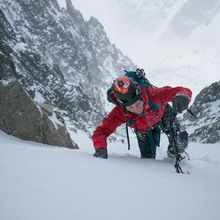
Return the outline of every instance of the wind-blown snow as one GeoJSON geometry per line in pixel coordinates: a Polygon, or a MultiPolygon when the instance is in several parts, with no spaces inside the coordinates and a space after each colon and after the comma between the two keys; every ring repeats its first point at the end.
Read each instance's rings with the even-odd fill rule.
{"type": "Polygon", "coordinates": [[[133,139],[131,151],[127,151],[127,145],[119,142],[109,144],[109,160],[94,158],[92,155],[94,151],[91,140],[84,133],[72,134],[79,145],[80,149],[76,150],[49,146],[32,142],[23,141],[5,134],[1,130],[0,135],[1,142],[0,147],[0,220],[46,220],[50,219],[81,220],[93,219],[100,220],[123,220],[145,219],[157,220],[172,219],[185,220],[189,219],[214,220],[219,220],[220,186],[220,151],[219,144],[190,144],[188,151],[191,158],[190,162],[186,160],[181,163],[183,171],[188,171],[192,174],[176,174],[172,162],[165,159],[167,142],[164,136],[162,140],[161,148],[158,148],[157,160],[139,159],[139,152],[133,139]]]}

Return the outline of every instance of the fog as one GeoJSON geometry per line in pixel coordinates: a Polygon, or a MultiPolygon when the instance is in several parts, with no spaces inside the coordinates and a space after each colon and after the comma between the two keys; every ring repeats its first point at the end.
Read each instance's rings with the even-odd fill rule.
{"type": "MultiPolygon", "coordinates": [[[[149,0],[130,1],[116,0],[111,1],[107,0],[95,0],[91,1],[87,0],[72,0],[73,6],[82,13],[85,20],[89,20],[91,16],[96,17],[102,24],[111,42],[133,61],[137,65],[145,68],[154,65],[168,57],[179,54],[183,54],[191,50],[191,51],[197,48],[203,48],[218,43],[220,22],[220,16],[218,15],[209,26],[205,25],[199,25],[193,33],[186,39],[178,39],[172,32],[168,32],[167,29],[169,23],[178,11],[188,0],[182,0],[178,1],[174,0],[166,1],[162,0],[157,2],[159,4],[153,3],[149,0]],[[162,17],[164,13],[168,13],[164,20],[162,17]],[[149,4],[144,8],[140,8],[146,5],[149,4]]],[[[62,7],[65,7],[65,0],[57,0],[62,7]]],[[[193,8],[191,14],[195,13],[193,8]]]]}

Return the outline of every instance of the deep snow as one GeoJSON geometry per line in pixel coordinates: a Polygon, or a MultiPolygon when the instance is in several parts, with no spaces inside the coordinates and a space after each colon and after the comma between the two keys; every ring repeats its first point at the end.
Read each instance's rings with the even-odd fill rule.
{"type": "Polygon", "coordinates": [[[61,220],[86,219],[107,220],[144,220],[148,219],[155,220],[169,219],[188,220],[218,220],[220,216],[219,206],[220,202],[220,144],[207,144],[191,143],[188,149],[191,160],[186,160],[181,163],[183,171],[188,171],[192,174],[177,174],[173,167],[173,162],[166,159],[166,148],[167,144],[166,137],[162,136],[161,146],[157,151],[157,159],[140,159],[136,141],[132,139],[131,151],[127,151],[127,145],[120,142],[109,143],[109,160],[92,157],[93,149],[91,140],[84,133],[71,134],[79,146],[80,150],[74,150],[32,142],[24,141],[8,135],[0,131],[0,173],[1,177],[0,186],[0,220],[7,220],[61,220]]]}

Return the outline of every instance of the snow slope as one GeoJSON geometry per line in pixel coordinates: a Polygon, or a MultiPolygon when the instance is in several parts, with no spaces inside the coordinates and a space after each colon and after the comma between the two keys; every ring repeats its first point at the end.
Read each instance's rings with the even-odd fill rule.
{"type": "Polygon", "coordinates": [[[171,219],[186,220],[191,219],[198,220],[218,220],[220,216],[219,206],[220,202],[220,144],[213,145],[197,144],[190,144],[188,151],[192,160],[182,162],[182,169],[191,173],[183,175],[175,173],[172,162],[165,159],[167,142],[163,136],[156,160],[144,159],[139,159],[139,153],[134,140],[132,140],[131,150],[127,152],[127,145],[119,142],[109,143],[109,160],[100,159],[92,157],[93,149],[91,141],[84,133],[72,134],[79,145],[80,150],[72,150],[19,140],[0,131],[0,173],[1,177],[0,186],[0,220],[61,220],[92,220],[114,220],[144,220],[148,219],[153,220],[171,219]]]}

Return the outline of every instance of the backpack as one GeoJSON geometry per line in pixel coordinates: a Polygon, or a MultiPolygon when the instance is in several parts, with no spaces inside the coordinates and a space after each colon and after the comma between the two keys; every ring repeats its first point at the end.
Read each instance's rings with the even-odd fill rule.
{"type": "MultiPolygon", "coordinates": [[[[145,76],[145,73],[143,69],[139,69],[139,68],[135,70],[137,71],[128,71],[124,70],[125,72],[125,76],[126,76],[134,80],[135,81],[140,85],[146,88],[150,86],[152,87],[153,86],[150,82],[145,76]]],[[[157,127],[153,130],[155,131],[153,133],[151,128],[147,133],[149,137],[150,147],[155,150],[156,146],[159,146],[160,140],[160,130],[159,126],[155,126],[157,127]]],[[[130,144],[128,128],[129,126],[130,128],[133,123],[136,123],[134,120],[128,119],[126,123],[126,130],[128,146],[128,150],[130,150],[130,144]]],[[[149,105],[151,109],[157,113],[157,112],[160,107],[160,105],[153,102],[149,99],[149,105]]],[[[108,101],[115,104],[113,100],[110,98],[110,94],[113,90],[113,88],[114,82],[111,87],[107,90],[107,97],[108,101]]],[[[135,128],[136,137],[137,135],[138,145],[139,143],[139,137],[137,128],[135,124],[136,130],[135,128]]]]}

